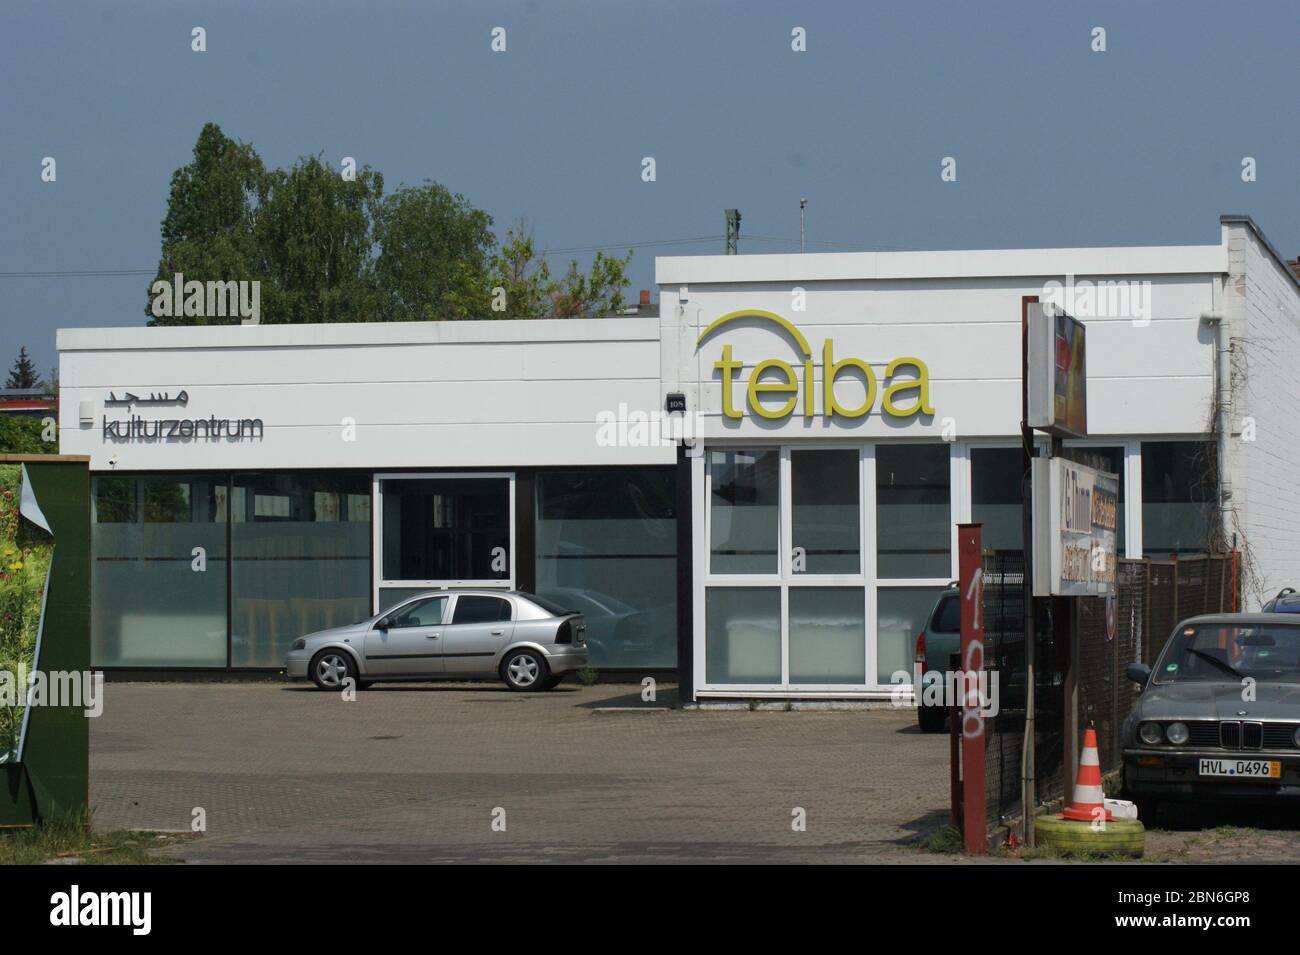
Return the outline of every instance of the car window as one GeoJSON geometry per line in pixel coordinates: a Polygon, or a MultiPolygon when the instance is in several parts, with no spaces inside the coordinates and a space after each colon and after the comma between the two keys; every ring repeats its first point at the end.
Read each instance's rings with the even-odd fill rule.
{"type": "Polygon", "coordinates": [[[937,633],[960,633],[960,602],[956,595],[945,595],[941,600],[934,613],[930,629],[937,633]]]}
{"type": "Polygon", "coordinates": [[[1155,682],[1238,682],[1247,678],[1259,683],[1300,683],[1300,626],[1262,624],[1236,625],[1228,623],[1206,623],[1182,628],[1167,644],[1156,667],[1155,682]]]}
{"type": "MultiPolygon", "coordinates": [[[[559,598],[520,592],[521,595],[542,609],[554,616],[562,616],[571,612],[571,608],[562,603],[559,598]]],[[[568,600],[567,595],[563,600],[568,600]]]]}
{"type": "Polygon", "coordinates": [[[511,605],[506,599],[483,595],[462,595],[457,598],[452,624],[465,624],[507,621],[511,619],[511,605]]]}
{"type": "Polygon", "coordinates": [[[448,597],[444,595],[427,598],[416,601],[402,608],[394,615],[389,616],[387,625],[391,628],[402,628],[441,625],[448,597]]]}

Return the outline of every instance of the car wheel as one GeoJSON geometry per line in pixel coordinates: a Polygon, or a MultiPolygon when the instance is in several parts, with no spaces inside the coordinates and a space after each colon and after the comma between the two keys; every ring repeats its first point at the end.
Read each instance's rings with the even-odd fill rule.
{"type": "Polygon", "coordinates": [[[536,691],[544,688],[550,676],[546,663],[536,652],[529,650],[517,650],[507,654],[501,665],[501,676],[510,689],[518,691],[536,691]]]}
{"type": "Polygon", "coordinates": [[[923,733],[936,733],[943,730],[947,714],[946,709],[941,707],[921,705],[917,707],[918,724],[923,733]]]}
{"type": "Polygon", "coordinates": [[[552,675],[545,680],[541,688],[545,690],[550,690],[556,687],[562,682],[563,677],[561,676],[552,675]]]}
{"type": "Polygon", "coordinates": [[[326,649],[314,656],[309,666],[309,672],[312,680],[320,690],[335,691],[342,689],[345,679],[351,678],[355,685],[357,670],[354,662],[346,652],[334,649],[326,649]]]}

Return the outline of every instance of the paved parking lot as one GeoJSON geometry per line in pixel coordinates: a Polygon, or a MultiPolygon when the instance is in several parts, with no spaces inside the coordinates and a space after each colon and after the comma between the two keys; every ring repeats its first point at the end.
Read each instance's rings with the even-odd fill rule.
{"type": "Polygon", "coordinates": [[[179,850],[189,862],[680,861],[922,861],[909,843],[947,819],[947,737],[919,734],[912,711],[605,711],[642,705],[634,686],[561,687],[549,694],[518,695],[493,684],[382,686],[359,693],[355,703],[291,684],[108,684],[104,714],[92,723],[92,800],[97,828],[189,829],[196,807],[205,812],[207,832],[179,850]],[[792,831],[794,808],[806,810],[806,832],[792,831]],[[492,830],[495,810],[504,810],[505,832],[492,830]]]}

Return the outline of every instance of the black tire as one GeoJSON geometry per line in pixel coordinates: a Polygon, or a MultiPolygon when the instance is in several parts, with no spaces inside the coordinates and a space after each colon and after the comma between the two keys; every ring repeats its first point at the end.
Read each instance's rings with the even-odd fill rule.
{"type": "Polygon", "coordinates": [[[308,673],[313,683],[321,690],[335,692],[343,689],[345,680],[349,678],[357,685],[357,667],[351,655],[345,651],[332,648],[326,648],[315,655],[309,664],[308,673]]]}
{"type": "Polygon", "coordinates": [[[563,679],[563,676],[551,675],[543,684],[542,690],[549,690],[553,689],[561,683],[563,679]]]}
{"type": "Polygon", "coordinates": [[[947,709],[942,707],[919,705],[917,711],[918,725],[923,733],[935,733],[940,732],[944,729],[947,716],[947,709]]]}
{"type": "Polygon", "coordinates": [[[500,676],[510,689],[519,692],[534,692],[549,688],[545,685],[550,678],[549,669],[543,657],[535,651],[524,649],[517,649],[508,652],[503,659],[500,668],[500,676]]]}

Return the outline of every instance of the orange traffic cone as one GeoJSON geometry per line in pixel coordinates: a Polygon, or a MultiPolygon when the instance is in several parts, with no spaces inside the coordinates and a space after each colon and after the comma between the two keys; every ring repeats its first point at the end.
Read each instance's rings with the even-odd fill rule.
{"type": "Polygon", "coordinates": [[[1090,822],[1101,817],[1108,821],[1113,818],[1111,812],[1104,808],[1104,797],[1095,730],[1091,727],[1086,730],[1083,749],[1080,759],[1072,804],[1063,810],[1061,815],[1065,819],[1090,822]]]}

